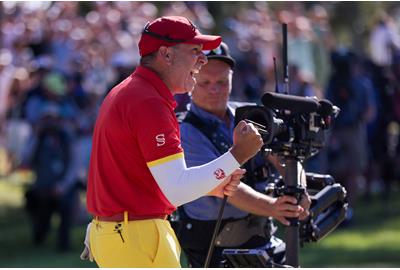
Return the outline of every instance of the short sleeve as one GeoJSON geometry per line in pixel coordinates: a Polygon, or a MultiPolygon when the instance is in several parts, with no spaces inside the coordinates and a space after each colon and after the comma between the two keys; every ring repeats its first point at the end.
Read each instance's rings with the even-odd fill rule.
{"type": "Polygon", "coordinates": [[[133,117],[133,129],[139,144],[141,151],[146,162],[157,160],[168,156],[183,152],[181,145],[179,129],[174,111],[169,107],[167,103],[160,99],[153,98],[141,103],[137,108],[135,117],[133,117]]]}

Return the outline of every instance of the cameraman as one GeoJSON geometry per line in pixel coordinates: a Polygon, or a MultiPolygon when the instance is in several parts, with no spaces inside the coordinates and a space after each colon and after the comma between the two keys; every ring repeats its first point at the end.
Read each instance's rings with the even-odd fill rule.
{"type": "MultiPolygon", "coordinates": [[[[231,146],[233,137],[234,119],[234,103],[228,102],[232,84],[232,77],[235,61],[229,54],[229,48],[224,42],[219,47],[211,51],[204,51],[208,59],[208,64],[204,65],[196,77],[197,82],[194,88],[189,111],[181,125],[181,139],[185,154],[186,163],[190,167],[204,164],[218,157],[231,146]]],[[[220,234],[216,239],[217,245],[212,256],[209,267],[221,267],[223,248],[258,248],[268,243],[272,233],[266,228],[268,219],[256,216],[277,218],[281,223],[288,225],[287,217],[298,217],[303,220],[308,214],[310,200],[308,196],[304,196],[299,206],[294,197],[284,196],[277,198],[273,198],[255,190],[242,182],[234,196],[230,197],[224,211],[220,234]],[[258,216],[249,215],[250,213],[258,216]]],[[[182,206],[179,210],[180,219],[176,229],[179,241],[192,267],[203,267],[205,262],[222,199],[206,196],[182,206]]],[[[258,163],[265,165],[265,158],[258,155],[258,163]]]]}

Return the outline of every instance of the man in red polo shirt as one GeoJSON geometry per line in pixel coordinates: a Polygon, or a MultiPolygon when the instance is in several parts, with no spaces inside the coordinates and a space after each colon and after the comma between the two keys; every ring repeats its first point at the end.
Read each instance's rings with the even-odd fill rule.
{"type": "Polygon", "coordinates": [[[185,93],[192,90],[195,84],[194,76],[208,60],[201,51],[217,48],[221,41],[221,37],[201,34],[189,20],[183,17],[172,16],[159,18],[145,26],[139,44],[141,63],[134,73],[109,92],[100,109],[94,132],[87,191],[87,206],[94,219],[88,228],[88,237],[91,253],[99,267],[179,267],[180,246],[166,218],[178,206],[198,198],[206,194],[215,196],[232,195],[245,171],[238,167],[258,152],[262,145],[262,140],[254,126],[241,121],[237,126],[234,133],[234,143],[231,149],[220,157],[202,166],[187,168],[184,159],[184,155],[180,141],[179,127],[174,113],[175,103],[173,95],[179,93],[185,93]]]}

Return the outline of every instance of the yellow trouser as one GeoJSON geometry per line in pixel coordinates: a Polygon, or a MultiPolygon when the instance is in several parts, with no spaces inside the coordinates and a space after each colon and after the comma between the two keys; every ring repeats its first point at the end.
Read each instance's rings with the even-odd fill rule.
{"type": "Polygon", "coordinates": [[[134,267],[143,268],[147,267],[164,268],[176,268],[180,267],[180,253],[181,251],[179,243],[173,230],[170,225],[169,221],[160,219],[152,219],[132,221],[110,222],[100,221],[93,219],[90,233],[90,248],[93,256],[99,267],[114,268],[130,268],[134,267]]]}

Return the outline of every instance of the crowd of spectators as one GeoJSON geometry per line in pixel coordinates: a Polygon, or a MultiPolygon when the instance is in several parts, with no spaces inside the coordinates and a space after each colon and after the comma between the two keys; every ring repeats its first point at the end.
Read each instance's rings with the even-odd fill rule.
{"type": "MultiPolygon", "coordinates": [[[[334,174],[354,196],[363,184],[367,191],[383,189],[389,191],[389,182],[400,177],[399,145],[400,101],[400,47],[399,24],[387,14],[382,14],[377,22],[370,30],[368,54],[361,54],[350,47],[342,48],[335,41],[327,9],[321,4],[306,5],[300,2],[292,2],[284,7],[273,9],[265,2],[255,2],[244,8],[235,9],[235,13],[218,20],[210,12],[207,2],[165,2],[156,4],[151,2],[40,2],[1,2],[0,7],[0,147],[6,149],[14,165],[23,165],[32,147],[26,147],[43,129],[42,125],[49,116],[57,117],[58,126],[67,132],[74,149],[68,157],[77,161],[69,173],[74,175],[68,179],[85,183],[93,127],[99,104],[110,89],[135,69],[139,62],[137,45],[143,26],[149,21],[161,15],[181,15],[189,18],[204,32],[212,33],[219,23],[223,40],[230,46],[232,55],[237,61],[231,97],[236,100],[258,102],[263,92],[275,90],[274,57],[278,59],[278,73],[281,65],[281,23],[288,23],[288,55],[290,66],[290,90],[293,95],[327,97],[342,109],[327,147],[309,166],[315,171],[334,174]],[[357,148],[357,164],[344,152],[353,150],[350,146],[357,148]]],[[[181,110],[188,100],[188,96],[177,96],[181,110]]],[[[235,5],[221,2],[221,10],[223,5],[235,5]]]]}

